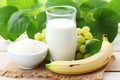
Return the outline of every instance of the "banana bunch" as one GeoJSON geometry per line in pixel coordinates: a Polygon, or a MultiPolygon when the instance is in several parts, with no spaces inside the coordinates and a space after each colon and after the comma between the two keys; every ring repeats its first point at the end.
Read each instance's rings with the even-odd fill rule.
{"type": "Polygon", "coordinates": [[[47,64],[46,63],[46,68],[54,72],[62,74],[82,74],[91,72],[96,70],[106,65],[109,61],[112,55],[112,44],[108,42],[107,38],[105,37],[103,37],[103,40],[102,45],[100,51],[92,56],[85,59],[80,60],[68,61],[55,61],[51,63],[47,64]]]}

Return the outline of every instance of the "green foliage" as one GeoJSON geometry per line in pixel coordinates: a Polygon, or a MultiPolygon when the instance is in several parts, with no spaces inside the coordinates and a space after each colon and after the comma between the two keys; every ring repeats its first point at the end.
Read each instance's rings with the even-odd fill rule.
{"type": "MultiPolygon", "coordinates": [[[[95,26],[93,27],[98,27],[98,28],[94,30],[99,32],[99,35],[100,33],[103,34],[108,34],[108,39],[111,43],[112,42],[117,34],[118,28],[118,22],[119,22],[117,14],[113,11],[109,9],[105,8],[101,8],[101,9],[96,10],[93,15],[94,15],[95,21],[95,26]]],[[[96,32],[96,36],[97,38],[97,34],[96,32]]],[[[100,38],[102,38],[101,36],[100,38]]]]}
{"type": "MultiPolygon", "coordinates": [[[[108,38],[110,42],[112,42],[116,36],[117,34],[118,27],[118,23],[120,20],[120,19],[119,15],[116,14],[120,11],[115,12],[116,8],[115,10],[110,10],[112,9],[105,6],[109,6],[107,5],[112,2],[109,2],[108,4],[108,2],[105,2],[105,0],[88,0],[88,1],[84,3],[80,6],[82,19],[79,21],[78,19],[77,24],[77,26],[81,27],[82,24],[82,26],[86,25],[90,26],[92,34],[97,38],[100,39],[102,39],[102,36],[100,35],[106,34],[104,33],[108,34],[108,38]]],[[[112,6],[111,4],[111,7],[115,5],[114,3],[112,6]]],[[[120,9],[118,6],[117,9],[117,10],[120,9]]]]}
{"type": "Polygon", "coordinates": [[[89,11],[93,11],[99,8],[104,7],[107,2],[102,0],[91,0],[87,1],[86,3],[84,3],[80,6],[82,10],[89,11]]]}
{"type": "Polygon", "coordinates": [[[35,20],[35,18],[32,18],[30,24],[27,29],[27,33],[29,38],[34,38],[35,33],[43,31],[41,30],[44,29],[46,26],[46,13],[44,12],[42,12],[38,14],[35,20]]]}
{"type": "Polygon", "coordinates": [[[119,17],[120,20],[120,6],[119,8],[120,4],[120,0],[112,0],[109,2],[108,3],[106,6],[106,8],[112,9],[116,14],[117,12],[117,14],[119,17]]]}
{"type": "Polygon", "coordinates": [[[39,28],[41,32],[43,28],[44,29],[46,26],[46,13],[44,12],[42,12],[37,15],[37,19],[36,19],[40,26],[39,28]]]}
{"type": "Polygon", "coordinates": [[[32,7],[36,5],[34,4],[37,3],[37,0],[7,0],[7,5],[9,5],[17,7],[19,9],[27,9],[32,7]]]}
{"type": "Polygon", "coordinates": [[[17,36],[13,36],[8,30],[8,28],[7,23],[10,17],[14,12],[18,11],[19,10],[15,7],[11,6],[7,6],[0,8],[0,34],[3,38],[13,40],[16,38],[17,38],[17,36]]]}
{"type": "Polygon", "coordinates": [[[6,6],[6,0],[0,0],[0,7],[5,6],[6,6]]]}
{"type": "Polygon", "coordinates": [[[15,36],[20,36],[27,28],[30,22],[28,17],[25,15],[21,13],[23,12],[16,12],[12,14],[8,22],[8,29],[11,33],[17,35],[15,36]]]}
{"type": "Polygon", "coordinates": [[[35,26],[38,26],[38,22],[37,24],[35,20],[35,24],[34,22],[30,22],[30,23],[26,31],[27,31],[27,33],[28,37],[33,39],[35,34],[38,32],[39,32],[39,28],[35,26]]]}
{"type": "Polygon", "coordinates": [[[62,5],[66,5],[75,6],[75,3],[71,0],[48,0],[46,4],[46,7],[55,6],[62,5]]]}
{"type": "Polygon", "coordinates": [[[108,2],[109,1],[103,0],[41,0],[6,0],[4,1],[2,0],[3,5],[0,4],[0,34],[3,38],[8,39],[9,39],[12,41],[16,40],[22,33],[26,31],[28,35],[29,38],[34,38],[34,34],[37,32],[43,31],[41,30],[46,27],[46,21],[45,6],[48,7],[53,6],[64,5],[68,5],[76,7],[77,11],[76,19],[77,27],[82,27],[86,25],[90,26],[91,31],[95,38],[102,39],[102,37],[101,35],[105,33],[108,34],[108,38],[110,42],[112,42],[116,36],[118,27],[117,28],[117,24],[120,20],[120,9],[119,5],[120,1],[118,0],[112,0],[108,2]],[[2,6],[4,7],[1,7],[2,6]]]}
{"type": "Polygon", "coordinates": [[[94,40],[92,40],[88,43],[86,47],[87,53],[93,54],[92,55],[96,53],[100,50],[102,42],[102,40],[92,39],[94,40]]]}

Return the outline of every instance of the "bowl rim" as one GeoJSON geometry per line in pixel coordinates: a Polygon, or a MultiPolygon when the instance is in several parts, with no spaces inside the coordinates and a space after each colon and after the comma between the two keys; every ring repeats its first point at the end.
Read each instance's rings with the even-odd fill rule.
{"type": "MultiPolygon", "coordinates": [[[[9,48],[17,42],[19,41],[17,41],[13,42],[8,45],[7,48],[7,52],[11,54],[24,56],[32,55],[30,56],[34,55],[43,54],[43,53],[48,51],[48,47],[47,44],[41,41],[35,40],[36,41],[41,44],[43,44],[44,49],[42,49],[42,50],[35,53],[32,53],[32,52],[29,54],[26,53],[26,54],[21,53],[17,52],[17,53],[13,51],[9,50],[11,49],[9,48]]],[[[20,41],[21,41],[21,40],[20,39],[20,41]]]]}

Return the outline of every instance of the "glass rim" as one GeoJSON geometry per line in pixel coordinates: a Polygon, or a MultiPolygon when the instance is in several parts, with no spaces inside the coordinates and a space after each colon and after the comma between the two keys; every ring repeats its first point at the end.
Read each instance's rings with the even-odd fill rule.
{"type": "Polygon", "coordinates": [[[54,16],[69,16],[73,14],[73,13],[77,13],[75,12],[77,11],[75,7],[66,5],[62,5],[58,6],[53,6],[46,8],[46,14],[48,14],[54,16]],[[49,10],[53,8],[58,8],[59,7],[68,8],[74,10],[72,13],[60,14],[50,13],[49,10]]]}

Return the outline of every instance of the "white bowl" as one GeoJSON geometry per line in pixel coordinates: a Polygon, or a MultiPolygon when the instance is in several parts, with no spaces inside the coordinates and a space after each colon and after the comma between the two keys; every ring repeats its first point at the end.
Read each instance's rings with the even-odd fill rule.
{"type": "MultiPolygon", "coordinates": [[[[31,41],[29,43],[29,41],[26,43],[24,43],[22,44],[22,40],[20,41],[14,42],[8,45],[7,49],[8,53],[8,54],[10,57],[20,68],[25,69],[31,69],[35,68],[43,61],[47,54],[48,47],[47,46],[44,42],[39,41],[28,39],[29,40],[31,41]],[[35,46],[36,48],[34,49],[31,49],[35,46]],[[26,54],[24,51],[28,52],[26,54]],[[41,47],[40,49],[38,48],[37,47],[41,47]],[[23,46],[18,46],[20,45],[23,44],[21,45],[23,46]],[[37,49],[39,50],[37,52],[37,49]],[[23,51],[24,52],[23,54],[22,51],[23,51]],[[24,49],[23,47],[24,45],[24,49]],[[29,49],[28,47],[29,45],[29,49]],[[36,52],[35,50],[36,49],[36,52]]],[[[25,42],[24,40],[23,42],[25,42]]]]}

